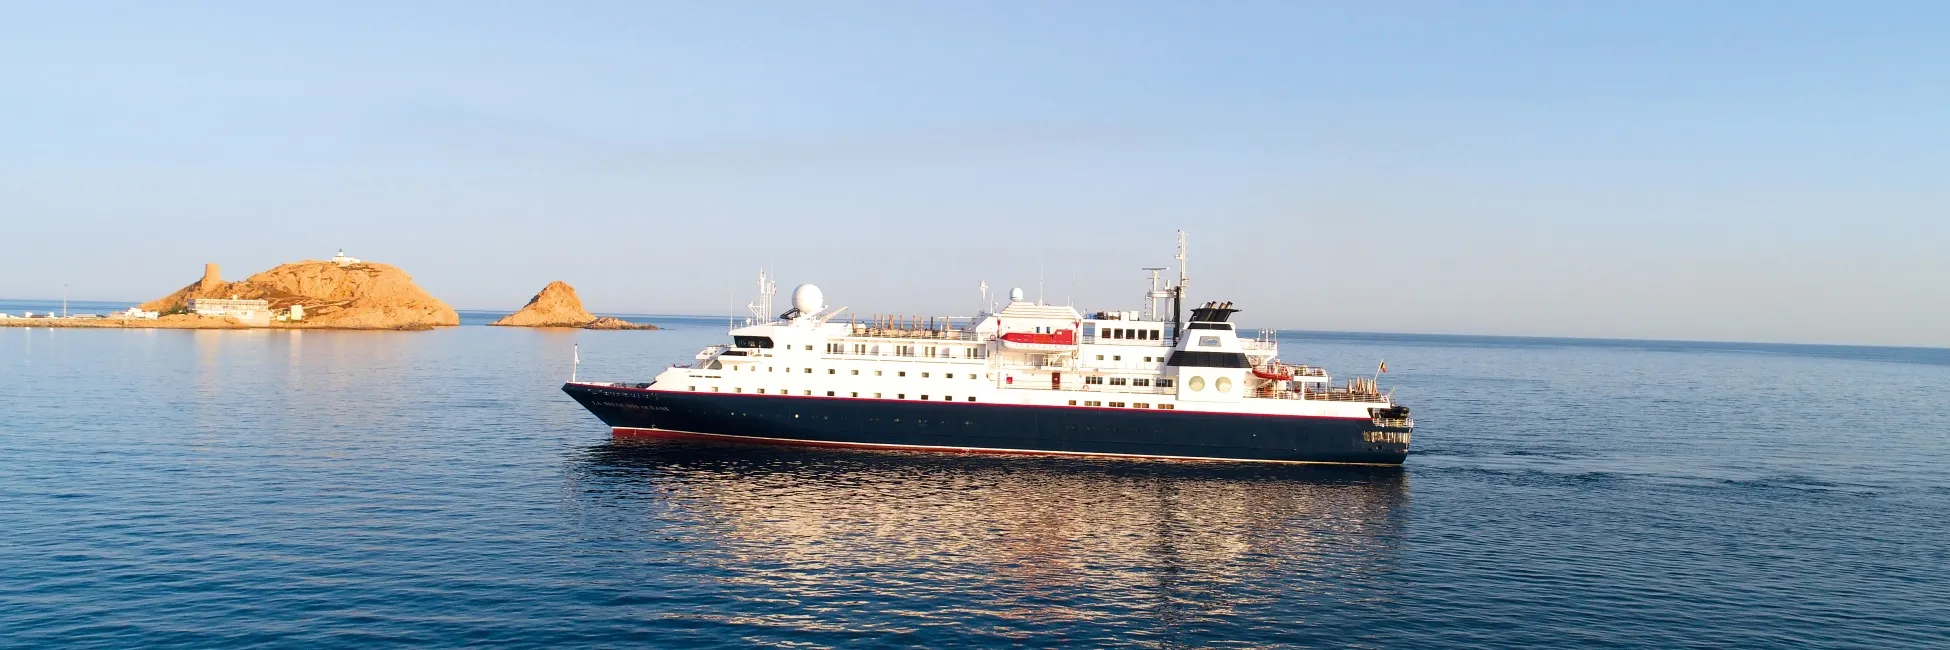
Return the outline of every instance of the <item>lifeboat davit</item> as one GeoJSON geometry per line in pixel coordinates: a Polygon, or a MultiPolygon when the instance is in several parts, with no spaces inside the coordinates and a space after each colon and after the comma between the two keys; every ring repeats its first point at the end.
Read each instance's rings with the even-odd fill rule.
{"type": "Polygon", "coordinates": [[[1075,330],[1066,329],[1050,333],[1015,332],[1003,334],[1001,338],[1005,348],[1017,350],[1049,352],[1066,351],[1073,351],[1076,346],[1075,330]]]}

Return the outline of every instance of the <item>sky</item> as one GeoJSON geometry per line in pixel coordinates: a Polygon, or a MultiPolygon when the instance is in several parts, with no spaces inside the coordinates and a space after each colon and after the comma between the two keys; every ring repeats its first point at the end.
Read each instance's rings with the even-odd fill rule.
{"type": "Polygon", "coordinates": [[[426,290],[461,309],[515,309],[551,279],[570,282],[593,311],[743,315],[758,268],[772,268],[782,289],[808,281],[854,313],[971,314],[981,309],[979,282],[1089,309],[1140,309],[1148,266],[1173,266],[1177,230],[1188,232],[1192,299],[1235,301],[1247,325],[1329,330],[1950,346],[1950,3],[1930,2],[845,2],[0,2],[0,297],[147,301],[191,282],[213,261],[233,280],[287,261],[347,254],[404,268],[426,290]]]}

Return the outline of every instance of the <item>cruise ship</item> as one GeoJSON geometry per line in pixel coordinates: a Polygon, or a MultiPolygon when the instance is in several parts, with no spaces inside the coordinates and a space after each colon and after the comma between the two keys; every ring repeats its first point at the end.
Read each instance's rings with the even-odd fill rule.
{"type": "Polygon", "coordinates": [[[1379,388],[1376,374],[1337,382],[1321,367],[1282,362],[1274,333],[1243,334],[1231,318],[1241,311],[1228,301],[1185,305],[1189,281],[1181,232],[1178,281],[1168,286],[1153,267],[1144,310],[1081,312],[1073,307],[1026,300],[1022,289],[1011,290],[1005,304],[972,317],[842,317],[847,308],[830,308],[820,288],[806,283],[792,291],[790,308],[773,316],[774,283],[761,271],[752,318],[729,332],[730,342],[700,350],[693,362],[668,368],[648,383],[571,381],[562,388],[621,437],[663,437],[865,448],[1230,461],[1400,465],[1408,453],[1413,426],[1408,409],[1379,388]]]}

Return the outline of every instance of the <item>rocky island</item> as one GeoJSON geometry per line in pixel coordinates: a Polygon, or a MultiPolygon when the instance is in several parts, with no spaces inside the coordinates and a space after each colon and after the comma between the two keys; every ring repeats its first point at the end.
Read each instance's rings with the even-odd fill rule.
{"type": "Polygon", "coordinates": [[[223,282],[217,264],[207,264],[203,277],[175,292],[122,313],[101,317],[3,319],[0,325],[35,327],[112,327],[196,329],[293,328],[391,330],[420,330],[460,324],[456,310],[418,287],[407,274],[395,267],[346,257],[342,253],[328,262],[311,260],[285,264],[236,282],[223,282]]]}
{"type": "Polygon", "coordinates": [[[460,324],[455,309],[419,288],[406,273],[390,265],[354,260],[342,256],[332,261],[304,261],[285,264],[237,282],[222,282],[215,264],[208,265],[203,278],[165,297],[140,305],[140,309],[165,314],[190,312],[191,299],[265,300],[272,311],[288,313],[297,305],[299,317],[271,322],[271,326],[346,329],[419,329],[460,324]]]}
{"type": "Polygon", "coordinates": [[[494,326],[525,327],[559,327],[604,330],[657,330],[657,326],[649,324],[638,324],[611,317],[598,318],[584,309],[575,291],[570,285],[558,280],[548,284],[521,309],[490,324],[494,326]]]}

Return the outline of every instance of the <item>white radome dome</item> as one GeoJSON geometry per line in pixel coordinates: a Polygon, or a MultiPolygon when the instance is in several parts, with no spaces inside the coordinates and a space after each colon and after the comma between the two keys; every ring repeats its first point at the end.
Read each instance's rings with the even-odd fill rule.
{"type": "Polygon", "coordinates": [[[1019,288],[1013,288],[1010,292],[1010,302],[1021,302],[1024,300],[1025,296],[1023,289],[1019,288]]]}
{"type": "Polygon", "coordinates": [[[803,315],[811,316],[824,308],[823,292],[814,284],[802,284],[794,289],[792,296],[792,305],[803,315]]]}

